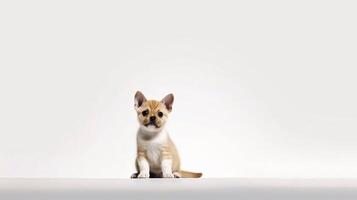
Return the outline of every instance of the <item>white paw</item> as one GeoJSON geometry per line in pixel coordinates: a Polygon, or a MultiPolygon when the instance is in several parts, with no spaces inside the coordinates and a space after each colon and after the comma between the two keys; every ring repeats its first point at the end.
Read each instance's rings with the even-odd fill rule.
{"type": "Polygon", "coordinates": [[[133,178],[131,179],[136,178],[138,177],[138,173],[133,173],[130,178],[133,178]]]}
{"type": "Polygon", "coordinates": [[[136,177],[141,178],[149,178],[150,175],[149,172],[140,172],[138,176],[136,177]]]}
{"type": "Polygon", "coordinates": [[[163,173],[163,178],[174,178],[175,177],[173,173],[163,173]]]}
{"type": "Polygon", "coordinates": [[[174,177],[177,178],[182,178],[181,174],[178,172],[173,172],[174,177]]]}

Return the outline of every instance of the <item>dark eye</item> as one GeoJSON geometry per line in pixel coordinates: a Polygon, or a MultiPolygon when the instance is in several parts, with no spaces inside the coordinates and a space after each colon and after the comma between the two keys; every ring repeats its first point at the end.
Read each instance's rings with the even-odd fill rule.
{"type": "Polygon", "coordinates": [[[163,117],[163,113],[160,111],[159,110],[158,115],[160,118],[163,117]]]}
{"type": "Polygon", "coordinates": [[[143,116],[147,116],[149,112],[148,110],[144,110],[142,113],[143,116]]]}

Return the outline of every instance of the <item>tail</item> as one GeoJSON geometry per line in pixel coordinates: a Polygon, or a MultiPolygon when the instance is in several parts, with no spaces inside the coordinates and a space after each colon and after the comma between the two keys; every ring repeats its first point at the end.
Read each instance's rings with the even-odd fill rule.
{"type": "Polygon", "coordinates": [[[183,171],[184,170],[180,171],[181,178],[198,178],[202,177],[202,173],[197,173],[195,172],[183,171]]]}

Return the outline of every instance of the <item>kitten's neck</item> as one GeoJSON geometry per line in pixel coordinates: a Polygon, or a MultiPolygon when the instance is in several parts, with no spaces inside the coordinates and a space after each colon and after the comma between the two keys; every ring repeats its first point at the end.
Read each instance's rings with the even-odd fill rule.
{"type": "Polygon", "coordinates": [[[167,135],[167,133],[164,127],[161,129],[157,131],[149,131],[142,127],[141,126],[138,130],[138,137],[139,137],[144,140],[152,140],[159,137],[166,135],[167,135]]]}

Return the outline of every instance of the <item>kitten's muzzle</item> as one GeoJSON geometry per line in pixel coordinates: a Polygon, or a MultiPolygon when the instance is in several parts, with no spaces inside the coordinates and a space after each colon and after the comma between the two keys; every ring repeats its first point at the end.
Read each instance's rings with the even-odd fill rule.
{"type": "Polygon", "coordinates": [[[149,119],[149,123],[145,124],[146,127],[150,125],[152,125],[156,127],[156,128],[160,128],[159,127],[156,123],[156,116],[151,116],[149,119]]]}
{"type": "Polygon", "coordinates": [[[149,120],[150,118],[150,123],[155,122],[156,122],[156,116],[150,116],[149,120]]]}

